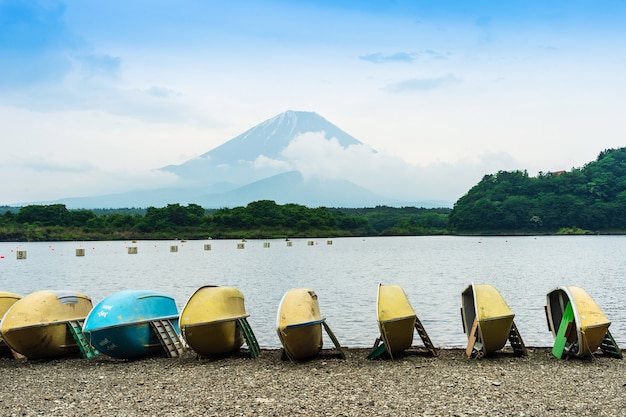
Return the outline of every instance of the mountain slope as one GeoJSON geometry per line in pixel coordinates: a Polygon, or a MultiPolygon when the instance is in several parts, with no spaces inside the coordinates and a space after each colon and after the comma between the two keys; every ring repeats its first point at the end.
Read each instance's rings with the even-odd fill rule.
{"type": "Polygon", "coordinates": [[[360,141],[343,131],[314,112],[288,111],[261,123],[221,145],[193,159],[179,165],[172,165],[166,166],[161,169],[175,174],[186,184],[226,181],[242,185],[285,172],[294,169],[281,153],[299,134],[314,132],[323,132],[327,139],[335,138],[343,148],[353,145],[363,145],[360,141]],[[271,163],[257,164],[260,158],[271,163]]]}
{"type": "Polygon", "coordinates": [[[387,203],[392,204],[396,203],[382,197],[364,188],[344,180],[305,179],[300,172],[291,171],[258,181],[225,193],[205,195],[198,200],[198,204],[207,207],[221,207],[244,206],[249,202],[267,199],[272,200],[279,204],[296,203],[311,207],[325,206],[330,207],[358,207],[373,206],[387,203]]]}
{"type": "Polygon", "coordinates": [[[341,146],[345,147],[362,143],[314,112],[288,111],[271,119],[267,120],[225,143],[202,155],[201,158],[209,159],[218,163],[235,163],[242,160],[252,161],[257,159],[259,155],[274,159],[281,159],[280,153],[298,134],[310,132],[324,132],[327,139],[336,138],[341,146]]]}
{"type": "Polygon", "coordinates": [[[378,205],[403,206],[414,205],[427,207],[451,205],[447,203],[404,201],[384,197],[367,189],[361,177],[353,175],[360,170],[346,170],[346,166],[358,166],[372,173],[367,156],[376,155],[375,151],[315,113],[311,112],[287,111],[256,126],[215,148],[182,164],[165,166],[160,169],[175,174],[179,179],[177,187],[135,190],[131,192],[92,197],[80,197],[58,200],[53,203],[63,203],[72,208],[162,207],[172,203],[186,204],[193,203],[209,208],[244,206],[253,201],[267,199],[282,203],[295,203],[309,206],[348,207],[369,207],[378,205]],[[344,168],[343,175],[338,173],[337,167],[344,168]],[[352,175],[350,182],[345,176],[348,172],[352,175]],[[294,165],[301,166],[302,172],[298,171],[294,165]],[[348,159],[351,165],[341,165],[348,159]]]}

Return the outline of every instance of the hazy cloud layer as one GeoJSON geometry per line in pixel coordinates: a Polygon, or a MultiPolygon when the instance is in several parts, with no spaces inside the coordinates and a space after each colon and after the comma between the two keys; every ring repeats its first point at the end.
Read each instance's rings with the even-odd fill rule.
{"type": "Polygon", "coordinates": [[[379,52],[359,56],[359,59],[377,64],[384,63],[392,63],[396,62],[407,63],[412,63],[419,60],[428,59],[447,59],[447,54],[442,53],[432,50],[423,50],[425,51],[411,52],[398,52],[390,54],[386,54],[379,52]]]}
{"type": "Polygon", "coordinates": [[[390,84],[383,88],[385,91],[392,92],[422,91],[422,92],[435,90],[453,85],[462,82],[459,78],[453,75],[449,74],[445,76],[437,78],[417,78],[409,79],[390,84]]]}
{"type": "MultiPolygon", "coordinates": [[[[467,191],[481,179],[489,165],[499,165],[488,160],[496,158],[488,157],[479,161],[460,161],[454,165],[442,163],[423,166],[408,163],[396,157],[380,152],[375,152],[367,145],[355,145],[344,148],[339,145],[336,139],[326,139],[322,133],[306,133],[296,137],[282,153],[292,167],[303,174],[304,178],[333,179],[346,179],[384,196],[410,201],[421,199],[443,200],[453,202],[467,191]]],[[[498,155],[497,159],[502,161],[505,155],[498,155]]],[[[508,158],[508,167],[512,158],[508,158]]]]}
{"type": "Polygon", "coordinates": [[[287,171],[293,168],[289,162],[275,159],[269,158],[261,154],[252,164],[252,168],[257,169],[263,169],[268,168],[282,170],[287,171]]]}
{"type": "Polygon", "coordinates": [[[175,175],[158,171],[109,171],[91,167],[84,169],[77,167],[71,168],[54,166],[34,165],[24,165],[14,166],[1,165],[0,170],[0,178],[17,178],[20,182],[9,180],[5,181],[2,187],[4,193],[12,198],[3,202],[5,204],[17,204],[45,202],[65,198],[106,195],[144,189],[153,189],[176,185],[179,181],[175,175]],[[24,188],[22,184],[29,184],[28,188],[24,188]]]}

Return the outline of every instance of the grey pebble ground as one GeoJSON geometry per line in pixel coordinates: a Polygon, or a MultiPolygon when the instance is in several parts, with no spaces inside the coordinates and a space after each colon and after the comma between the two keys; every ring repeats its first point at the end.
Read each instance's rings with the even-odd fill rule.
{"type": "Polygon", "coordinates": [[[251,359],[244,352],[220,359],[197,359],[190,351],[180,358],[150,358],[133,361],[120,361],[101,356],[88,359],[74,358],[46,361],[17,361],[7,358],[0,359],[0,415],[7,416],[420,416],[626,416],[626,361],[604,357],[600,354],[586,359],[557,360],[547,348],[530,348],[528,357],[516,357],[507,351],[479,360],[466,358],[462,349],[439,350],[439,357],[432,357],[419,349],[411,350],[395,360],[367,360],[368,349],[346,349],[346,359],[342,360],[331,350],[324,350],[320,356],[310,361],[294,363],[281,360],[281,350],[263,350],[259,358],[251,359]]]}

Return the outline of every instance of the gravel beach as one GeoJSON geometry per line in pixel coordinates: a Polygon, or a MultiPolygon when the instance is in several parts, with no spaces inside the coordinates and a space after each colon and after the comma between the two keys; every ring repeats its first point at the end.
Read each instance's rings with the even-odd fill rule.
{"type": "Polygon", "coordinates": [[[88,359],[74,358],[46,361],[18,361],[7,358],[0,359],[0,416],[361,416],[626,416],[626,361],[596,355],[587,359],[558,360],[551,355],[549,348],[530,348],[528,357],[517,357],[507,350],[479,360],[466,358],[462,349],[440,350],[437,358],[418,348],[413,348],[395,360],[384,359],[366,360],[369,349],[347,349],[344,361],[332,350],[325,350],[315,359],[297,363],[281,360],[281,350],[262,350],[260,358],[250,359],[245,351],[220,359],[199,359],[189,351],[179,358],[150,358],[133,361],[114,360],[102,355],[88,359]]]}

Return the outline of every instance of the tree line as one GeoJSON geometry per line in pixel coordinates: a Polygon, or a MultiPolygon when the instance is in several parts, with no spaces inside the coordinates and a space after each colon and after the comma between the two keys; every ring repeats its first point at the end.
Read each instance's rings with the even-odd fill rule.
{"type": "Polygon", "coordinates": [[[250,203],[246,207],[225,208],[208,210],[196,204],[183,205],[171,204],[161,208],[127,209],[69,210],[64,204],[41,205],[30,205],[19,208],[7,208],[0,217],[0,241],[43,241],[90,240],[242,238],[327,237],[434,234],[444,234],[449,209],[427,209],[378,207],[370,209],[348,209],[310,208],[296,204],[279,205],[269,199],[250,203]]]}

